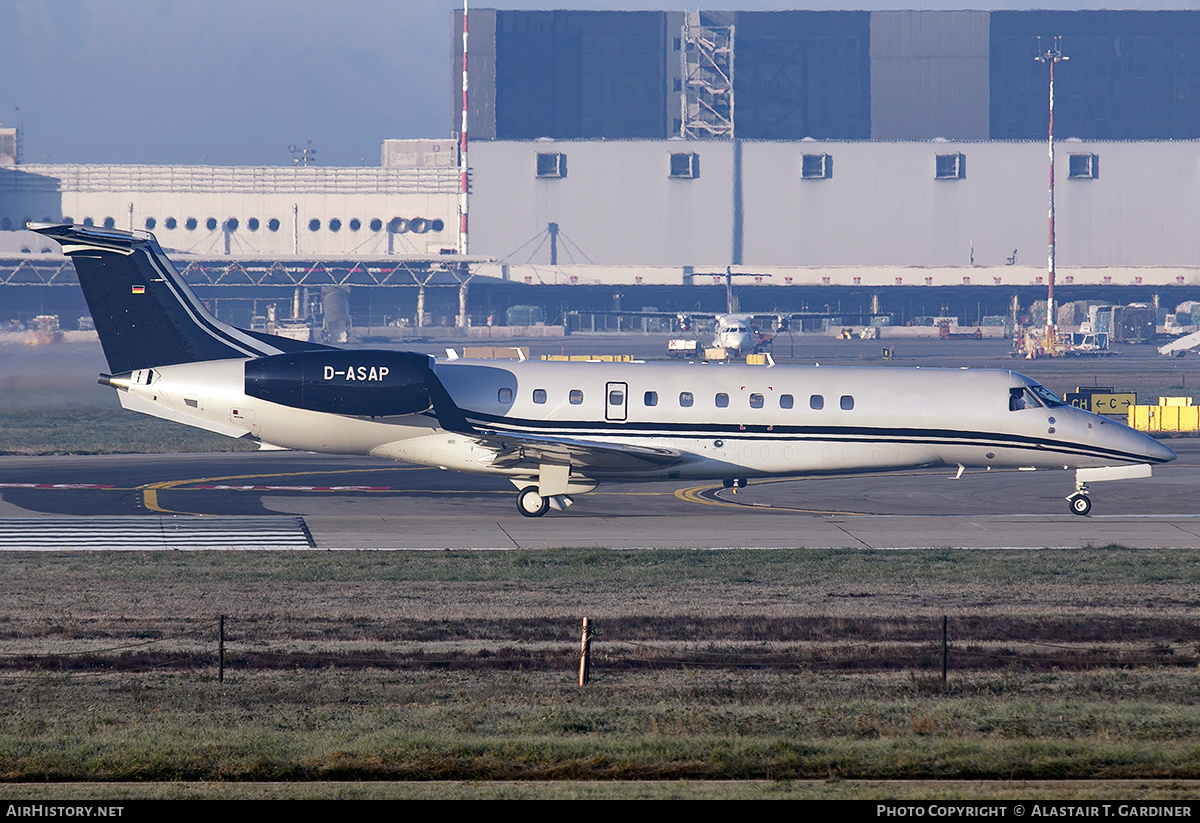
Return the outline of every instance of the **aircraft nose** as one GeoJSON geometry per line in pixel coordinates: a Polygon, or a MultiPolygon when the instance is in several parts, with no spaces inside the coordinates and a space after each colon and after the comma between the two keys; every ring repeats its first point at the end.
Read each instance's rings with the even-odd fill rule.
{"type": "Polygon", "coordinates": [[[1149,461],[1159,463],[1164,463],[1174,460],[1178,457],[1177,453],[1160,442],[1152,438],[1146,437],[1147,442],[1145,446],[1146,455],[1149,461]]]}

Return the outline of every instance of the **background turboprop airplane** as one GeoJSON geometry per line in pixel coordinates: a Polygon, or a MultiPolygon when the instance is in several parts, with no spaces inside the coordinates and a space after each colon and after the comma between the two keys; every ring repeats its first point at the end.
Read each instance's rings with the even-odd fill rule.
{"type": "Polygon", "coordinates": [[[1149,476],[1151,464],[1174,460],[1176,453],[1140,432],[1065,404],[1057,395],[1023,375],[1003,370],[974,370],[627,363],[444,361],[413,352],[338,349],[236,328],[213,317],[193,294],[151,234],[72,225],[33,224],[29,227],[57,241],[73,261],[112,373],[99,381],[116,389],[122,407],[271,447],[334,453],[365,454],[473,473],[505,476],[516,486],[518,511],[535,518],[604,482],[713,479],[735,488],[755,476],[797,476],[938,466],[1007,467],[1076,469],[1075,491],[1067,498],[1074,514],[1089,513],[1088,482],[1149,476]]]}
{"type": "Polygon", "coordinates": [[[844,323],[846,318],[854,318],[859,324],[877,315],[848,312],[825,313],[809,312],[772,312],[754,313],[740,312],[733,286],[732,277],[768,278],[770,274],[749,272],[736,274],[728,266],[723,276],[694,272],[693,278],[724,277],[727,304],[725,313],[690,311],[667,312],[661,311],[591,311],[586,314],[678,320],[685,332],[693,331],[696,319],[712,320],[714,324],[711,347],[722,349],[736,357],[769,350],[775,336],[809,320],[837,320],[844,323]]]}

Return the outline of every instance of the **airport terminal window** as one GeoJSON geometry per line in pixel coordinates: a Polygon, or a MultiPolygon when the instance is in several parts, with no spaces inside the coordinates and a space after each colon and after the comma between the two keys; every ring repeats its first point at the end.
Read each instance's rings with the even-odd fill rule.
{"type": "Polygon", "coordinates": [[[840,397],[840,408],[843,410],[852,410],[854,407],[854,400],[853,396],[845,395],[840,397]]]}
{"type": "Polygon", "coordinates": [[[715,397],[715,405],[719,408],[727,408],[729,404],[729,397],[727,393],[717,393],[715,397]]]}
{"type": "Polygon", "coordinates": [[[695,153],[670,153],[669,177],[673,179],[697,179],[700,175],[699,155],[695,153]]]}
{"type": "Polygon", "coordinates": [[[657,392],[651,391],[644,392],[644,405],[648,407],[656,406],[658,402],[658,397],[657,392]]]}
{"type": "Polygon", "coordinates": [[[819,410],[823,409],[824,403],[823,396],[819,395],[812,395],[810,398],[810,408],[814,410],[819,410]]]}
{"type": "Polygon", "coordinates": [[[218,222],[215,218],[211,217],[206,219],[206,228],[211,231],[217,229],[218,222]]]}
{"type": "Polygon", "coordinates": [[[147,217],[145,220],[145,228],[148,230],[153,230],[156,226],[156,219],[152,217],[147,217]]]}
{"type": "Polygon", "coordinates": [[[569,402],[574,405],[579,405],[583,403],[583,394],[582,390],[576,389],[572,389],[569,394],[569,402]]]}
{"type": "Polygon", "coordinates": [[[1099,157],[1095,154],[1070,154],[1069,159],[1069,179],[1099,179],[1099,157]]]}
{"type": "Polygon", "coordinates": [[[279,230],[280,226],[280,220],[273,218],[268,221],[268,228],[271,232],[275,232],[279,230]]]}
{"type": "Polygon", "coordinates": [[[252,217],[247,221],[247,225],[250,231],[257,231],[260,226],[260,222],[258,218],[252,217]]]}
{"type": "Polygon", "coordinates": [[[186,230],[190,231],[194,231],[197,227],[198,223],[197,219],[193,217],[189,217],[185,222],[185,226],[186,230]]]}
{"type": "Polygon", "coordinates": [[[547,393],[545,389],[534,389],[532,393],[532,399],[535,404],[545,404],[547,401],[547,393]]]}
{"type": "Polygon", "coordinates": [[[965,179],[965,171],[966,159],[964,153],[937,155],[935,165],[935,178],[948,180],[959,179],[965,179]]]}
{"type": "Polygon", "coordinates": [[[513,394],[513,389],[505,387],[507,388],[500,388],[498,392],[498,402],[502,404],[509,404],[512,402],[513,394]]]}
{"type": "Polygon", "coordinates": [[[165,222],[165,225],[168,230],[172,230],[176,229],[177,225],[177,220],[173,217],[168,217],[165,222]]]}
{"type": "Polygon", "coordinates": [[[749,404],[751,408],[758,409],[763,408],[764,404],[764,396],[760,393],[752,393],[749,397],[749,404]]]}
{"type": "Polygon", "coordinates": [[[784,394],[780,396],[780,408],[785,409],[792,409],[794,405],[794,397],[790,394],[784,394]]]}
{"type": "Polygon", "coordinates": [[[681,407],[689,407],[693,406],[694,400],[693,394],[690,392],[681,392],[679,396],[679,403],[681,407]]]}
{"type": "Polygon", "coordinates": [[[538,153],[536,159],[536,177],[546,179],[560,179],[567,177],[567,159],[564,153],[538,153]]]}
{"type": "Polygon", "coordinates": [[[828,154],[804,154],[802,158],[801,178],[806,179],[831,179],[833,172],[832,156],[828,154]]]}

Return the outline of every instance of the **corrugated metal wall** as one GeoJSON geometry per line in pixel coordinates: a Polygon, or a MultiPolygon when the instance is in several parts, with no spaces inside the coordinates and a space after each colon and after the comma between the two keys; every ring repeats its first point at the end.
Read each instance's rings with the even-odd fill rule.
{"type": "Polygon", "coordinates": [[[871,14],[871,136],[876,139],[987,139],[989,132],[989,13],[976,11],[934,13],[901,11],[871,14]]]}

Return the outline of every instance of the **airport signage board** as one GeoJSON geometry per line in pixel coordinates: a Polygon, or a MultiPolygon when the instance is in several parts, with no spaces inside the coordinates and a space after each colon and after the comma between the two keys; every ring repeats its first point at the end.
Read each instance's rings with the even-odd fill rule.
{"type": "Polygon", "coordinates": [[[1067,394],[1065,400],[1071,405],[1097,414],[1118,416],[1125,417],[1130,407],[1136,404],[1136,395],[1132,392],[1107,392],[1101,393],[1080,392],[1067,394]]]}

